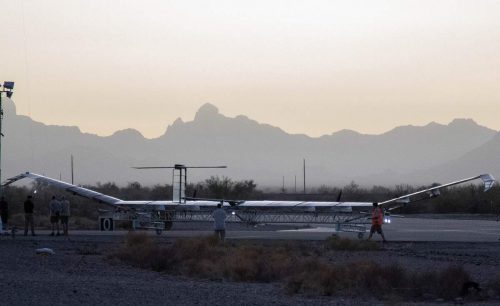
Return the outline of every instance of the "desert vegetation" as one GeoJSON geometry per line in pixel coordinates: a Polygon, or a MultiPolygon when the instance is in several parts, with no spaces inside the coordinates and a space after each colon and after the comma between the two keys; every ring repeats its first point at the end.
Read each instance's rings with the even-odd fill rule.
{"type": "MultiPolygon", "coordinates": [[[[126,237],[122,245],[107,257],[111,260],[118,260],[134,266],[170,274],[221,281],[252,282],[279,282],[287,294],[307,294],[333,296],[362,296],[389,299],[396,297],[403,300],[414,299],[440,298],[450,300],[464,295],[465,286],[472,281],[470,275],[460,266],[446,266],[430,271],[411,271],[398,264],[383,265],[369,260],[355,260],[345,263],[337,263],[330,259],[335,257],[335,252],[383,252],[379,244],[362,241],[347,241],[334,236],[322,243],[286,242],[271,244],[247,241],[221,243],[213,236],[188,239],[179,239],[166,245],[158,244],[154,238],[143,233],[130,232],[126,237]]],[[[491,284],[492,289],[498,290],[497,280],[491,284]]]]}

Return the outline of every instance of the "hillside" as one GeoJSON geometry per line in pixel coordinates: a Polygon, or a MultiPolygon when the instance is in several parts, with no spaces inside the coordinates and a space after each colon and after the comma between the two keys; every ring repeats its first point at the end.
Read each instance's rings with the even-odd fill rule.
{"type": "Polygon", "coordinates": [[[5,98],[4,109],[3,169],[2,173],[3,179],[25,171],[31,171],[66,180],[70,180],[70,155],[75,157],[75,182],[82,184],[113,181],[122,185],[135,180],[147,185],[170,183],[171,172],[162,170],[140,171],[131,169],[132,166],[171,165],[178,163],[194,165],[227,165],[229,169],[190,171],[189,176],[190,181],[198,181],[213,175],[224,175],[236,179],[254,179],[259,186],[281,186],[283,175],[287,189],[293,189],[296,176],[299,190],[302,185],[302,159],[306,158],[307,186],[342,185],[354,180],[362,185],[408,183],[420,183],[471,175],[490,170],[494,176],[498,171],[500,149],[498,132],[482,126],[469,119],[457,119],[446,125],[431,123],[424,126],[401,126],[380,135],[367,135],[347,130],[343,130],[317,138],[296,134],[289,134],[279,128],[257,122],[243,115],[232,118],[222,115],[214,105],[206,104],[199,109],[193,121],[185,122],[180,118],[167,127],[163,135],[154,139],[146,139],[138,131],[131,129],[119,131],[106,138],[81,132],[78,127],[53,126],[34,121],[26,116],[17,115],[13,102],[5,98]]]}

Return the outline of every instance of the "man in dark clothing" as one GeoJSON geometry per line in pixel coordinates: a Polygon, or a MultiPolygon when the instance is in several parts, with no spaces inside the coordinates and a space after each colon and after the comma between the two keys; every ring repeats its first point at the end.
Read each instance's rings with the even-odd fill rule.
{"type": "Polygon", "coordinates": [[[24,235],[26,236],[28,232],[28,225],[32,226],[31,227],[31,230],[32,236],[35,236],[34,227],[34,221],[33,216],[34,204],[32,200],[32,196],[30,195],[29,195],[24,203],[25,221],[24,235]]]}
{"type": "Polygon", "coordinates": [[[6,202],[4,197],[2,196],[0,200],[0,215],[2,222],[3,226],[3,230],[7,230],[8,214],[8,203],[6,202]]]}

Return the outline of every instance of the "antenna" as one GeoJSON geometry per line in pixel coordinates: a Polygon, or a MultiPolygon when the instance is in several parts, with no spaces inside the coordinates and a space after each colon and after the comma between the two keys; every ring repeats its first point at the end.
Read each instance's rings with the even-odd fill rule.
{"type": "Polygon", "coordinates": [[[137,167],[133,167],[131,168],[138,169],[178,169],[197,168],[227,168],[227,166],[187,166],[180,164],[176,164],[173,166],[149,166],[143,167],[145,166],[137,167]]]}
{"type": "Polygon", "coordinates": [[[73,156],[71,153],[71,184],[75,185],[74,184],[74,167],[73,160],[73,156]]]}
{"type": "Polygon", "coordinates": [[[306,165],[305,158],[303,158],[303,193],[306,194],[306,165]]]}

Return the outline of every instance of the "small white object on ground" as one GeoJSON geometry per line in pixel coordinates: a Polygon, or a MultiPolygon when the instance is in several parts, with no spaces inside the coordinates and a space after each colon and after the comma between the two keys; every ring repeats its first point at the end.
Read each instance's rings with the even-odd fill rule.
{"type": "Polygon", "coordinates": [[[55,253],[52,249],[48,248],[39,248],[41,249],[36,249],[36,254],[43,255],[55,255],[55,253]]]}

